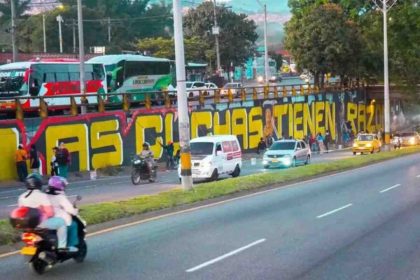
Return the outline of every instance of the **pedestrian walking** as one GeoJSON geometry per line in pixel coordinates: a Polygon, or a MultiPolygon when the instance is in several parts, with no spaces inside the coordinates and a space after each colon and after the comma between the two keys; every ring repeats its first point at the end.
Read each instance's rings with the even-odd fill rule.
{"type": "Polygon", "coordinates": [[[179,165],[180,159],[180,150],[179,148],[175,154],[174,158],[174,162],[176,165],[177,166],[179,165]]]}
{"type": "Polygon", "coordinates": [[[260,151],[264,152],[267,148],[267,147],[266,143],[262,137],[261,137],[257,147],[257,154],[260,154],[260,151]]]}
{"type": "Polygon", "coordinates": [[[56,156],[58,151],[58,147],[55,147],[51,150],[53,150],[53,155],[52,155],[50,164],[51,168],[51,176],[58,176],[58,164],[56,156]]]}
{"type": "Polygon", "coordinates": [[[59,149],[57,150],[56,157],[56,161],[58,165],[58,170],[59,176],[64,177],[62,178],[67,178],[68,174],[68,169],[70,162],[70,154],[64,143],[60,143],[59,149]]]}
{"type": "Polygon", "coordinates": [[[27,165],[26,161],[28,157],[28,155],[22,144],[19,144],[18,148],[15,153],[15,159],[18,177],[21,182],[24,182],[26,178],[28,175],[27,165]]]}
{"type": "Polygon", "coordinates": [[[318,147],[316,139],[312,133],[309,138],[309,144],[312,152],[314,152],[318,151],[318,147]]]}
{"type": "Polygon", "coordinates": [[[324,140],[323,135],[322,137],[321,133],[318,133],[316,138],[318,145],[319,149],[319,153],[323,153],[325,151],[324,140]]]}
{"type": "Polygon", "coordinates": [[[324,138],[324,144],[326,152],[328,153],[329,148],[329,144],[333,142],[332,141],[331,135],[329,131],[330,130],[327,130],[324,138]]]}
{"type": "Polygon", "coordinates": [[[40,163],[38,152],[35,145],[33,144],[31,145],[30,154],[30,168],[32,171],[32,173],[39,173],[40,163]]]}
{"type": "Polygon", "coordinates": [[[169,141],[167,145],[163,145],[160,141],[159,143],[163,148],[165,150],[166,158],[166,166],[167,170],[173,169],[174,167],[174,146],[172,141],[169,141]]]}

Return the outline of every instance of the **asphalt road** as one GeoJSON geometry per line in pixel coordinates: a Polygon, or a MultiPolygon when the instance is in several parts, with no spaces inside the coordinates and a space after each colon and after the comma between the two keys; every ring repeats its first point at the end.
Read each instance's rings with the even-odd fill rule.
{"type": "MultiPolygon", "coordinates": [[[[84,264],[76,264],[71,261],[57,266],[44,275],[44,279],[236,279],[420,279],[420,220],[418,216],[420,209],[420,160],[417,154],[358,169],[240,198],[224,203],[120,229],[88,238],[89,252],[84,264]]],[[[0,274],[7,279],[40,279],[27,268],[21,256],[11,256],[0,259],[0,274]]]]}
{"type": "MultiPolygon", "coordinates": [[[[95,181],[88,181],[70,182],[66,192],[71,198],[81,195],[83,199],[80,204],[89,204],[107,201],[115,201],[122,200],[141,195],[157,193],[173,188],[179,185],[179,180],[176,171],[164,172],[158,172],[158,179],[156,183],[149,183],[136,186],[132,185],[130,177],[126,176],[108,177],[99,179],[95,181]]],[[[13,187],[4,187],[0,188],[0,219],[8,217],[10,212],[16,205],[18,196],[25,191],[23,186],[19,188],[13,187]]],[[[350,151],[342,151],[319,155],[314,154],[312,162],[318,162],[341,159],[352,156],[350,151]]],[[[272,172],[274,169],[268,170],[264,169],[262,165],[261,159],[258,159],[257,164],[253,166],[249,160],[244,160],[241,175],[246,175],[264,172],[272,172]]]]}

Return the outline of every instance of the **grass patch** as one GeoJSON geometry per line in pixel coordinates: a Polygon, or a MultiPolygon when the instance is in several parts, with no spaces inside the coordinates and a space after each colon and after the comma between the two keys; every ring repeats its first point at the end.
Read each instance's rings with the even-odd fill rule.
{"type": "MultiPolygon", "coordinates": [[[[351,169],[386,160],[420,152],[420,147],[413,147],[395,151],[378,153],[373,155],[359,156],[322,163],[313,164],[297,168],[293,168],[276,172],[249,175],[220,181],[200,184],[190,191],[184,191],[181,189],[174,189],[157,194],[141,196],[123,201],[102,203],[91,205],[86,205],[81,207],[83,216],[89,225],[101,223],[125,217],[196,202],[232,194],[246,190],[251,190],[273,185],[294,181],[307,179],[316,176],[329,173],[351,169]]],[[[12,228],[7,220],[0,220],[0,245],[11,244],[18,240],[17,232],[12,228]]]]}

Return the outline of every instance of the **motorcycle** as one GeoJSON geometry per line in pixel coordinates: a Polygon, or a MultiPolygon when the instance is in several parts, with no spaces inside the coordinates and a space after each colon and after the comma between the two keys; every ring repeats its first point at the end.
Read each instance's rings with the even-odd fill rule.
{"type": "Polygon", "coordinates": [[[146,160],[147,159],[139,156],[139,155],[135,155],[132,161],[132,166],[131,179],[133,184],[136,185],[140,184],[143,181],[155,182],[157,175],[157,165],[153,166],[151,170],[149,169],[148,164],[146,160]]]}
{"type": "MultiPolygon", "coordinates": [[[[57,249],[57,242],[58,244],[56,230],[52,230],[43,228],[33,228],[25,229],[21,237],[21,238],[25,245],[20,252],[23,255],[29,257],[29,263],[32,269],[38,274],[43,274],[48,269],[58,263],[61,263],[72,258],[75,262],[79,263],[83,262],[87,254],[87,245],[85,240],[86,232],[86,222],[78,215],[73,217],[73,221],[77,222],[78,228],[78,236],[79,244],[75,247],[79,248],[77,252],[62,251],[57,249]]],[[[81,200],[81,196],[78,196],[76,201],[81,200]]]]}

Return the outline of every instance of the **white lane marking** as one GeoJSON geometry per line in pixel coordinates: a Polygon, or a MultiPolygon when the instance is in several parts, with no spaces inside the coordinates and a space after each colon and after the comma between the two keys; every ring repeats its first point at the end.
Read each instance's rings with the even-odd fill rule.
{"type": "Polygon", "coordinates": [[[186,270],[186,272],[193,272],[215,263],[232,256],[239,253],[243,251],[259,244],[266,241],[266,239],[261,239],[247,245],[232,251],[221,256],[213,259],[209,261],[203,263],[199,265],[192,268],[186,270]]]}
{"type": "Polygon", "coordinates": [[[335,209],[331,211],[325,213],[318,216],[316,217],[319,219],[324,217],[335,213],[340,211],[344,209],[352,206],[354,204],[350,203],[346,205],[335,209]]]}
{"type": "Polygon", "coordinates": [[[420,178],[420,175],[417,175],[416,178],[420,178]]]}
{"type": "Polygon", "coordinates": [[[388,188],[381,190],[380,193],[383,193],[393,189],[401,186],[401,184],[397,184],[395,185],[394,185],[388,188]]]}

